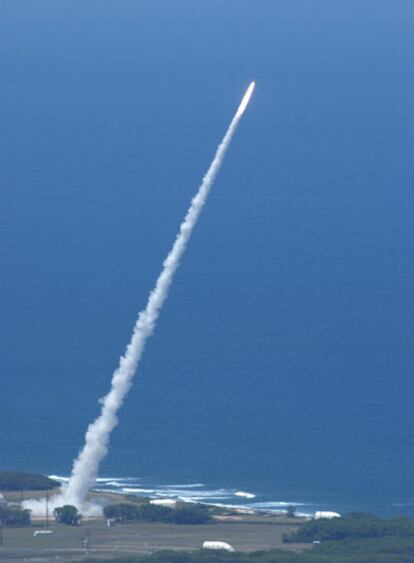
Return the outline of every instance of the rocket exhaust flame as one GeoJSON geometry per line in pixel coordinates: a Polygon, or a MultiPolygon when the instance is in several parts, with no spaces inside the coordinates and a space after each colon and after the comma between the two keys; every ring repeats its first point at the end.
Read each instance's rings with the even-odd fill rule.
{"type": "Polygon", "coordinates": [[[236,113],[236,117],[237,116],[241,117],[246,109],[254,90],[255,86],[255,81],[252,81],[249,86],[242,100],[236,113]]]}
{"type": "MultiPolygon", "coordinates": [[[[247,107],[255,86],[253,81],[249,86],[236,112],[208,170],[203,179],[198,191],[193,199],[171,250],[163,264],[163,268],[150,295],[145,309],[139,314],[130,342],[113,375],[109,393],[101,401],[101,413],[88,427],[83,448],[74,462],[71,476],[61,494],[49,501],[49,509],[64,504],[74,505],[84,514],[100,513],[100,508],[85,501],[88,492],[95,482],[101,462],[107,454],[110,435],[118,423],[117,414],[125,399],[131,386],[148,338],[152,335],[159,315],[188,242],[211,189],[240,120],[247,107]]],[[[45,499],[39,501],[31,500],[24,503],[25,507],[30,508],[36,514],[45,514],[45,499]]]]}

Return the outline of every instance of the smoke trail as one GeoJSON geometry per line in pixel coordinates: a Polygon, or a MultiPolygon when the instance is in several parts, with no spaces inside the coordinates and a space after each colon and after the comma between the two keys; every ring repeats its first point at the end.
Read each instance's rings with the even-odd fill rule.
{"type": "MultiPolygon", "coordinates": [[[[196,223],[205,203],[239,122],[250,100],[255,85],[253,81],[249,86],[204,178],[197,193],[193,199],[171,250],[163,264],[163,269],[157,280],[155,287],[150,294],[146,307],[139,315],[133,331],[132,337],[124,355],[120,359],[119,367],[114,372],[109,393],[101,401],[101,412],[97,419],[89,425],[86,433],[84,446],[74,463],[71,476],[60,497],[53,499],[53,506],[59,506],[63,504],[72,504],[85,513],[91,513],[91,506],[85,503],[86,495],[95,482],[100,464],[107,454],[110,435],[118,423],[117,414],[125,399],[131,386],[148,338],[152,335],[157,320],[168,293],[169,288],[196,223]]],[[[38,513],[40,506],[29,500],[25,505],[38,513]]],[[[44,508],[39,511],[44,513],[44,508]]]]}

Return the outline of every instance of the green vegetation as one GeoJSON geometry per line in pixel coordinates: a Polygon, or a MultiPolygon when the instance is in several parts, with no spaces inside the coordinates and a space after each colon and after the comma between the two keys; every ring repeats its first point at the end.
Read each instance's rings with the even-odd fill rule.
{"type": "Polygon", "coordinates": [[[341,545],[324,548],[318,546],[313,550],[299,554],[276,549],[267,551],[248,553],[234,552],[236,553],[217,552],[210,550],[201,550],[194,552],[186,552],[168,551],[158,552],[148,556],[107,559],[88,559],[89,563],[229,563],[413,563],[414,543],[408,545],[405,541],[401,544],[395,543],[392,547],[386,543],[374,546],[366,545],[358,545],[351,546],[341,545]]]}
{"type": "Polygon", "coordinates": [[[16,472],[0,472],[0,491],[11,491],[34,490],[50,490],[59,486],[59,483],[45,476],[41,475],[16,472]]]}
{"type": "Polygon", "coordinates": [[[189,505],[181,505],[175,508],[145,503],[138,504],[128,503],[109,504],[104,510],[104,516],[109,519],[115,518],[118,522],[138,521],[159,522],[181,524],[203,524],[212,520],[207,508],[200,505],[193,504],[189,505]]]}
{"type": "Polygon", "coordinates": [[[18,507],[12,507],[4,505],[0,505],[0,521],[3,526],[8,527],[12,527],[29,526],[31,523],[30,514],[30,510],[23,510],[18,507]]]}
{"type": "Polygon", "coordinates": [[[211,521],[211,517],[207,508],[201,505],[193,504],[184,504],[186,505],[179,506],[173,510],[169,522],[177,524],[203,524],[211,521]]]}
{"type": "Polygon", "coordinates": [[[292,505],[289,505],[287,508],[286,512],[286,516],[290,518],[292,518],[296,516],[296,507],[292,505]]]}
{"type": "MultiPolygon", "coordinates": [[[[302,553],[293,553],[278,549],[251,553],[232,553],[202,550],[191,552],[163,551],[146,556],[111,559],[112,563],[412,563],[414,559],[414,521],[404,518],[385,519],[367,514],[350,514],[340,519],[308,521],[297,532],[286,538],[286,542],[306,542],[321,541],[309,550],[302,553]]],[[[96,563],[100,563],[101,559],[90,559],[96,563]]]]}
{"type": "Polygon", "coordinates": [[[283,539],[288,543],[310,543],[314,541],[343,540],[353,540],[389,537],[396,538],[405,538],[414,539],[414,521],[407,518],[398,518],[384,519],[370,514],[352,513],[342,518],[312,520],[306,523],[302,526],[293,534],[283,539]]]}
{"type": "Polygon", "coordinates": [[[62,523],[69,525],[77,525],[80,523],[81,517],[76,507],[71,505],[65,505],[61,507],[57,507],[54,511],[54,515],[57,522],[62,523]]]}
{"type": "Polygon", "coordinates": [[[208,550],[202,550],[191,552],[181,552],[169,550],[155,553],[151,555],[138,557],[124,557],[107,560],[93,558],[86,561],[97,563],[303,563],[300,555],[276,549],[268,551],[251,553],[230,553],[222,551],[208,550]]]}
{"type": "Polygon", "coordinates": [[[138,521],[140,520],[152,522],[159,522],[166,521],[172,510],[172,509],[168,507],[152,505],[148,503],[144,504],[122,503],[108,505],[104,509],[105,518],[112,519],[112,518],[121,523],[126,522],[138,521]]]}

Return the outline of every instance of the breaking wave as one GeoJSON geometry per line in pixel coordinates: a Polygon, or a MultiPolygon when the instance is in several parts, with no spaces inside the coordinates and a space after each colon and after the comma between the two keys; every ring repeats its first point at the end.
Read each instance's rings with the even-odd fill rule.
{"type": "Polygon", "coordinates": [[[236,496],[249,499],[252,499],[256,497],[256,495],[252,493],[242,491],[238,491],[234,493],[235,495],[236,496]]]}
{"type": "MultiPolygon", "coordinates": [[[[301,502],[286,500],[275,500],[266,495],[234,488],[210,487],[201,482],[189,483],[158,484],[144,478],[124,477],[100,477],[94,490],[98,492],[125,495],[131,495],[153,499],[171,499],[189,503],[201,503],[230,509],[251,511],[271,514],[284,513],[289,506],[310,508],[307,514],[313,513],[311,506],[301,502]]],[[[50,477],[62,483],[66,483],[69,477],[52,475],[50,477]]]]}

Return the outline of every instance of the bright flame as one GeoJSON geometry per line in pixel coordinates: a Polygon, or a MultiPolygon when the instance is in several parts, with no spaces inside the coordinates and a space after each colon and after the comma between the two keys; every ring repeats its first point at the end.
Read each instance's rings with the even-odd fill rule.
{"type": "Polygon", "coordinates": [[[252,81],[249,86],[240,104],[236,114],[238,117],[242,115],[246,109],[252,95],[253,91],[255,87],[255,81],[252,81]]]}

